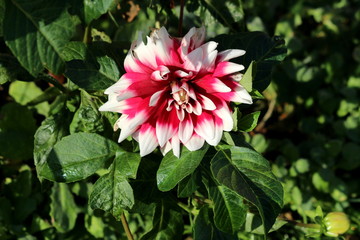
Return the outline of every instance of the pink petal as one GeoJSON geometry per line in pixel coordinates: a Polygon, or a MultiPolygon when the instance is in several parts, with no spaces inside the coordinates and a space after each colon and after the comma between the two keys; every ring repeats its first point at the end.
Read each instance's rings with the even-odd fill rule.
{"type": "Polygon", "coordinates": [[[155,128],[150,125],[149,123],[146,123],[142,125],[139,133],[139,141],[140,153],[141,157],[142,157],[151,153],[158,145],[158,143],[156,137],[155,128]]]}
{"type": "Polygon", "coordinates": [[[180,143],[179,139],[177,135],[174,135],[171,140],[171,142],[173,153],[175,156],[179,158],[180,156],[180,143]]]}
{"type": "Polygon", "coordinates": [[[192,121],[190,117],[186,117],[183,121],[180,122],[179,127],[178,135],[181,142],[184,143],[188,142],[192,135],[193,135],[194,127],[192,121]]]}
{"type": "Polygon", "coordinates": [[[216,116],[214,116],[215,122],[215,129],[214,134],[215,132],[214,138],[210,140],[206,140],[210,145],[215,146],[219,143],[222,137],[223,131],[223,123],[222,119],[216,116]]]}
{"type": "Polygon", "coordinates": [[[213,139],[215,135],[215,128],[214,123],[213,116],[206,112],[204,112],[199,116],[197,117],[194,126],[195,124],[195,128],[194,129],[196,133],[207,141],[213,139]]]}
{"type": "Polygon", "coordinates": [[[149,106],[153,106],[157,105],[158,102],[160,98],[165,91],[166,90],[161,90],[156,92],[151,96],[149,104],[149,106]]]}
{"type": "Polygon", "coordinates": [[[216,105],[214,104],[212,100],[205,96],[206,95],[199,94],[199,95],[201,98],[201,100],[198,100],[201,102],[202,108],[206,110],[210,110],[211,111],[216,109],[216,105]]]}
{"type": "Polygon", "coordinates": [[[230,110],[226,104],[225,103],[222,105],[218,106],[218,107],[215,111],[214,109],[214,114],[221,119],[222,119],[223,125],[224,132],[225,131],[231,131],[233,128],[233,121],[232,114],[230,110]]]}
{"type": "Polygon", "coordinates": [[[213,74],[214,77],[220,77],[235,73],[243,70],[244,68],[244,66],[242,65],[230,62],[219,62],[221,63],[217,64],[216,68],[213,74]]]}
{"type": "Polygon", "coordinates": [[[225,83],[217,78],[208,75],[196,81],[195,82],[196,85],[204,89],[207,93],[220,92],[230,92],[231,90],[225,83]]]}
{"type": "MultiPolygon", "coordinates": [[[[142,41],[133,49],[134,55],[141,63],[151,69],[155,70],[157,67],[158,66],[156,61],[155,54],[153,51],[153,47],[152,49],[151,46],[146,46],[142,41]]],[[[148,42],[152,40],[148,38],[148,42]]]]}
{"type": "Polygon", "coordinates": [[[205,140],[201,137],[195,133],[194,133],[192,137],[185,143],[183,144],[191,151],[195,151],[201,148],[204,144],[205,140]]]}
{"type": "Polygon", "coordinates": [[[198,48],[197,48],[189,54],[184,57],[184,61],[183,68],[194,72],[198,72],[200,69],[202,65],[202,61],[203,55],[202,49],[198,48]]]}
{"type": "Polygon", "coordinates": [[[162,147],[166,144],[167,141],[174,136],[177,130],[179,123],[179,121],[177,117],[175,111],[177,110],[172,110],[174,111],[167,112],[167,111],[161,114],[156,122],[156,134],[159,145],[162,147]]]}
{"type": "Polygon", "coordinates": [[[181,49],[181,56],[183,60],[184,58],[188,53],[197,48],[202,44],[205,39],[205,29],[204,27],[198,28],[192,27],[189,31],[182,39],[180,44],[181,46],[180,51],[181,49]]]}
{"type": "Polygon", "coordinates": [[[223,51],[218,54],[217,62],[220,62],[227,61],[234,58],[244,55],[246,52],[246,51],[238,49],[229,49],[224,51],[223,51]]]}
{"type": "Polygon", "coordinates": [[[128,108],[126,101],[118,101],[117,99],[117,95],[115,94],[111,94],[110,96],[109,94],[109,99],[106,103],[101,106],[100,105],[99,111],[108,111],[121,113],[123,110],[128,108]]]}

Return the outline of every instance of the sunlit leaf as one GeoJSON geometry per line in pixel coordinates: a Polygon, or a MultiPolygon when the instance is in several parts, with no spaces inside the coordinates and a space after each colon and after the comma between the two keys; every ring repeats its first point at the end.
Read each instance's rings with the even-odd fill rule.
{"type": "Polygon", "coordinates": [[[208,145],[205,145],[203,148],[197,151],[190,151],[184,147],[183,148],[180,155],[180,158],[178,158],[170,151],[163,159],[157,172],[157,180],[158,188],[162,191],[168,191],[175,187],[180,181],[193,172],[200,163],[205,154],[208,149],[208,145]]]}
{"type": "Polygon", "coordinates": [[[114,156],[116,152],[119,148],[118,144],[97,134],[91,133],[76,133],[62,138],[61,141],[57,142],[54,147],[50,152],[46,161],[42,166],[38,167],[38,174],[42,177],[53,181],[66,182],[71,182],[83,179],[91,175],[101,168],[106,166],[107,160],[114,156]]]}
{"type": "Polygon", "coordinates": [[[213,158],[211,161],[211,170],[214,177],[218,183],[225,186],[234,191],[256,207],[263,221],[265,232],[269,231],[281,209],[283,202],[283,189],[281,184],[272,173],[268,161],[255,151],[244,147],[224,146],[213,158]]]}
{"type": "Polygon", "coordinates": [[[66,1],[57,0],[53,1],[40,0],[36,1],[20,0],[6,0],[6,10],[3,25],[4,27],[3,32],[5,41],[8,46],[24,68],[26,68],[34,77],[45,68],[56,74],[61,74],[64,70],[64,62],[61,53],[63,48],[73,35],[75,31],[75,24],[74,20],[67,11],[66,1]]]}

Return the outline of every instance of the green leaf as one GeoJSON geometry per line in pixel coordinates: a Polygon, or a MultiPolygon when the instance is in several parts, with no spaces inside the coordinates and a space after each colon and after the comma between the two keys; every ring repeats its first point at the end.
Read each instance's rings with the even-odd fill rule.
{"type": "Polygon", "coordinates": [[[279,182],[271,171],[268,161],[255,151],[244,147],[226,146],[222,146],[220,151],[215,155],[211,161],[211,171],[218,184],[223,185],[234,191],[256,207],[261,217],[264,224],[264,231],[268,232],[271,228],[275,220],[281,209],[283,202],[283,189],[281,183],[279,182]]]}
{"type": "Polygon", "coordinates": [[[196,216],[195,223],[193,227],[194,231],[194,240],[235,240],[239,239],[234,235],[231,235],[220,231],[219,229],[215,227],[212,220],[213,216],[212,212],[210,211],[208,207],[202,207],[198,215],[196,216]]]}
{"type": "Polygon", "coordinates": [[[0,156],[12,159],[20,159],[18,160],[28,159],[32,157],[33,147],[33,136],[36,129],[36,124],[32,112],[25,107],[19,105],[15,103],[9,103],[1,107],[0,114],[0,156]]]}
{"type": "Polygon", "coordinates": [[[258,119],[260,115],[261,112],[260,111],[256,111],[256,112],[251,113],[247,115],[246,115],[239,120],[238,121],[238,128],[237,128],[239,131],[248,132],[252,131],[257,125],[258,119]]]}
{"type": "Polygon", "coordinates": [[[203,0],[202,3],[211,13],[213,17],[214,17],[221,23],[225,26],[230,28],[234,30],[239,30],[240,28],[240,21],[243,20],[244,16],[242,5],[240,0],[226,1],[207,0],[203,0]]]}
{"type": "Polygon", "coordinates": [[[156,240],[167,239],[178,240],[182,239],[183,227],[183,219],[182,215],[180,211],[177,207],[172,205],[171,203],[164,199],[161,199],[159,203],[157,204],[153,218],[153,228],[139,239],[142,240],[156,240]]]}
{"type": "Polygon", "coordinates": [[[256,63],[255,61],[251,61],[251,62],[245,73],[240,81],[240,83],[248,92],[252,92],[253,88],[252,89],[253,80],[255,79],[256,73],[256,63]]]}
{"type": "Polygon", "coordinates": [[[104,132],[104,123],[102,117],[103,115],[99,112],[99,108],[103,103],[96,97],[89,94],[85,91],[81,89],[80,92],[81,102],[80,106],[76,112],[74,117],[70,125],[70,133],[79,132],[104,132]]]}
{"type": "Polygon", "coordinates": [[[200,181],[201,181],[199,171],[194,171],[193,173],[185,178],[181,181],[180,181],[178,185],[177,194],[179,198],[184,198],[189,197],[198,189],[200,181]]]}
{"type": "Polygon", "coordinates": [[[50,215],[53,221],[53,225],[56,229],[58,231],[62,233],[68,232],[74,228],[78,212],[79,212],[74,200],[73,196],[68,188],[67,184],[61,183],[54,183],[52,188],[50,210],[50,215]]]}
{"type": "Polygon", "coordinates": [[[103,50],[107,47],[109,47],[108,44],[103,43],[103,45],[98,44],[94,44],[90,47],[86,48],[85,55],[84,57],[83,47],[78,50],[76,45],[83,45],[81,44],[73,44],[67,45],[65,54],[67,59],[73,59],[66,63],[67,69],[65,75],[74,83],[80,87],[86,90],[100,90],[105,89],[115,83],[119,79],[120,73],[117,64],[113,58],[114,56],[109,57],[107,52],[103,50]]]}
{"type": "Polygon", "coordinates": [[[113,6],[115,5],[115,1],[113,0],[100,0],[96,1],[90,0],[83,0],[84,2],[84,19],[86,24],[88,25],[93,20],[98,18],[105,13],[113,6]]]}
{"type": "Polygon", "coordinates": [[[85,215],[85,224],[86,230],[90,232],[95,238],[99,238],[102,239],[104,238],[104,234],[106,227],[105,223],[103,222],[102,218],[92,215],[87,215],[89,214],[85,215]]]}
{"type": "Polygon", "coordinates": [[[122,151],[118,151],[115,159],[113,163],[110,167],[110,171],[105,175],[99,178],[94,185],[93,190],[90,196],[90,206],[94,209],[98,208],[110,213],[117,219],[120,220],[122,209],[126,209],[128,210],[132,208],[134,204],[134,197],[133,190],[127,180],[127,177],[135,178],[136,176],[137,169],[140,163],[140,155],[135,153],[130,153],[122,151]]]}
{"type": "Polygon", "coordinates": [[[216,185],[212,180],[208,180],[206,186],[207,186],[210,198],[214,203],[213,212],[214,210],[214,220],[215,226],[220,230],[232,234],[240,230],[241,226],[245,223],[247,208],[243,202],[243,198],[237,194],[237,193],[223,185],[216,185]]]}
{"type": "MultiPolygon", "coordinates": [[[[260,234],[264,235],[264,226],[263,228],[261,217],[259,217],[259,216],[249,212],[246,216],[246,220],[245,229],[246,232],[252,232],[250,233],[260,234]]],[[[287,224],[287,221],[281,220],[276,219],[276,220],[269,232],[272,232],[277,230],[286,224],[287,224]]]]}
{"type": "Polygon", "coordinates": [[[248,69],[252,61],[256,61],[256,75],[253,81],[253,88],[261,92],[270,84],[271,73],[274,66],[283,60],[286,56],[287,49],[286,49],[284,40],[279,37],[275,37],[271,38],[263,32],[248,32],[244,33],[240,33],[229,35],[220,35],[214,38],[214,41],[219,43],[218,51],[229,49],[242,49],[246,51],[246,54],[242,57],[234,59],[234,62],[242,64],[248,69]]]}
{"type": "Polygon", "coordinates": [[[178,158],[171,152],[165,155],[161,163],[157,172],[157,183],[159,190],[164,191],[168,191],[172,189],[183,179],[194,171],[200,163],[208,149],[208,145],[207,144],[198,151],[190,151],[184,147],[183,148],[180,155],[180,158],[178,158]]]}
{"type": "MultiPolygon", "coordinates": [[[[9,89],[9,95],[13,97],[15,101],[22,105],[26,105],[27,104],[38,97],[39,96],[43,94],[43,92],[39,87],[38,88],[34,82],[26,82],[16,81],[12,83],[11,82],[9,89]]],[[[49,109],[49,105],[47,102],[43,102],[39,104],[35,106],[35,107],[40,115],[41,114],[45,116],[48,114],[49,109]]]]}
{"type": "Polygon", "coordinates": [[[34,136],[34,153],[33,153],[35,165],[37,170],[38,175],[40,175],[42,169],[47,163],[46,161],[50,152],[55,144],[63,137],[69,134],[68,126],[70,118],[70,114],[67,110],[63,109],[63,110],[56,114],[45,119],[37,130],[34,136]]]}
{"type": "Polygon", "coordinates": [[[66,10],[66,1],[57,0],[53,1],[41,0],[36,1],[20,0],[6,0],[6,8],[3,26],[4,38],[6,43],[23,67],[27,69],[34,77],[45,68],[56,74],[61,74],[64,70],[64,62],[61,53],[63,48],[75,32],[75,24],[73,19],[66,10]]]}
{"type": "Polygon", "coordinates": [[[42,177],[52,181],[69,182],[77,181],[85,178],[91,175],[101,168],[106,166],[107,160],[114,156],[116,152],[119,148],[118,144],[97,134],[91,133],[76,133],[62,138],[61,141],[57,142],[49,154],[46,162],[38,168],[38,174],[42,177]]]}

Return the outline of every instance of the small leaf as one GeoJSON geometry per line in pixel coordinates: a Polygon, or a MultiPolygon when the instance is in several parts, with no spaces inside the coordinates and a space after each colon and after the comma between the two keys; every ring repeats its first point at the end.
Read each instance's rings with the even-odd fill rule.
{"type": "Polygon", "coordinates": [[[162,199],[157,205],[155,211],[153,219],[153,228],[139,239],[142,240],[166,239],[177,240],[182,239],[183,227],[183,218],[181,213],[177,207],[172,205],[171,203],[164,199],[162,199]]]}
{"type": "Polygon", "coordinates": [[[254,112],[244,116],[239,120],[238,121],[238,128],[237,128],[239,131],[248,132],[252,131],[257,125],[258,119],[260,115],[261,112],[259,111],[255,111],[257,112],[254,112]]]}
{"type": "Polygon", "coordinates": [[[226,186],[254,205],[258,210],[264,224],[265,233],[269,231],[281,209],[283,202],[283,189],[281,183],[279,182],[271,171],[268,161],[255,151],[244,147],[227,146],[223,146],[221,150],[215,155],[211,161],[211,171],[218,184],[226,186]]]}
{"type": "Polygon", "coordinates": [[[61,141],[57,142],[49,154],[46,163],[38,168],[38,174],[42,177],[52,181],[69,182],[77,181],[85,178],[91,175],[101,168],[105,167],[107,160],[114,156],[116,152],[119,148],[118,144],[97,134],[91,133],[76,133],[62,138],[61,141]]]}
{"type": "Polygon", "coordinates": [[[67,11],[66,2],[58,0],[53,1],[41,0],[37,1],[17,0],[7,0],[4,20],[3,24],[4,28],[3,31],[5,41],[8,46],[24,68],[26,68],[34,77],[45,68],[56,74],[61,74],[64,70],[64,62],[61,53],[63,48],[75,32],[75,23],[73,19],[67,11]]]}
{"type": "Polygon", "coordinates": [[[163,159],[161,163],[157,172],[157,183],[159,190],[164,191],[168,191],[172,189],[183,179],[194,171],[200,163],[205,154],[208,149],[208,145],[206,145],[197,151],[190,151],[184,147],[181,152],[180,158],[178,158],[170,151],[163,159]]]}
{"type": "Polygon", "coordinates": [[[252,87],[253,81],[256,75],[256,62],[254,61],[252,61],[247,69],[245,73],[240,81],[240,84],[249,92],[250,92],[254,89],[252,87]]]}
{"type": "Polygon", "coordinates": [[[118,151],[115,159],[113,163],[110,167],[110,171],[105,175],[99,178],[94,185],[93,190],[90,196],[90,206],[94,209],[98,208],[110,213],[117,219],[120,220],[120,216],[123,208],[128,210],[132,208],[135,202],[134,197],[133,190],[127,180],[127,177],[135,178],[136,176],[137,169],[140,163],[140,158],[139,154],[134,153],[130,153],[123,151],[118,151]]]}
{"type": "Polygon", "coordinates": [[[50,210],[50,215],[52,219],[53,225],[56,229],[58,231],[62,233],[68,232],[74,228],[78,212],[78,209],[74,201],[73,196],[68,188],[67,184],[61,183],[54,183],[52,188],[50,210]]]}
{"type": "Polygon", "coordinates": [[[234,235],[231,235],[223,232],[214,226],[212,218],[212,213],[208,207],[202,207],[198,215],[196,217],[194,227],[193,225],[194,231],[194,240],[235,240],[239,239],[234,235]]]}

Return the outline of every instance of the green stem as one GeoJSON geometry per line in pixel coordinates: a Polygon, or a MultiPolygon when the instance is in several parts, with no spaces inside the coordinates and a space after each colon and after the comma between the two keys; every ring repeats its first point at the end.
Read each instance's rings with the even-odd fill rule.
{"type": "Polygon", "coordinates": [[[91,24],[87,25],[89,26],[86,26],[83,38],[83,43],[88,44],[89,42],[90,44],[92,40],[91,37],[91,24]]]}
{"type": "Polygon", "coordinates": [[[178,33],[179,37],[182,37],[182,32],[183,16],[184,10],[185,0],[181,0],[180,3],[180,14],[179,18],[178,33]]]}
{"type": "Polygon", "coordinates": [[[318,229],[319,231],[321,228],[322,227],[318,224],[307,224],[299,222],[292,220],[291,220],[284,218],[280,217],[277,219],[284,221],[285,221],[295,226],[301,227],[304,228],[318,229]]]}
{"type": "Polygon", "coordinates": [[[131,232],[127,222],[126,218],[124,214],[124,211],[121,215],[121,222],[125,231],[128,240],[134,240],[134,239],[131,232]]]}

